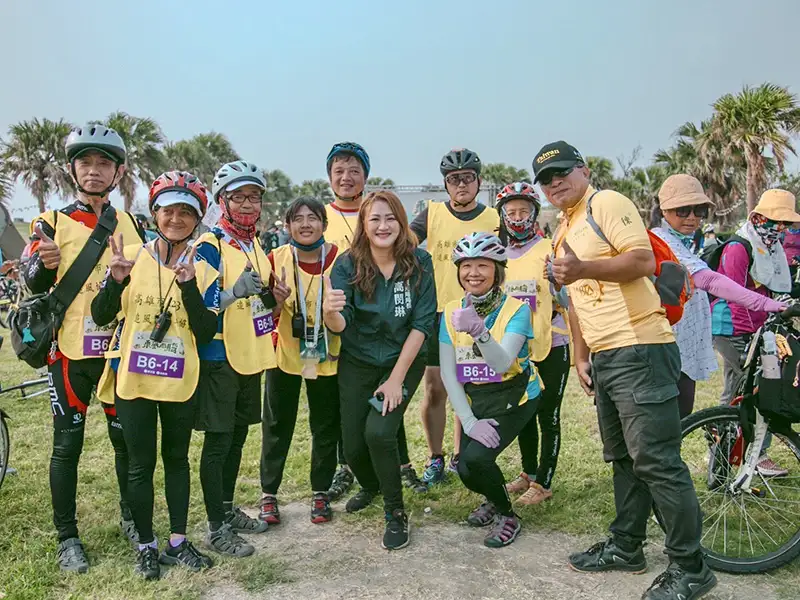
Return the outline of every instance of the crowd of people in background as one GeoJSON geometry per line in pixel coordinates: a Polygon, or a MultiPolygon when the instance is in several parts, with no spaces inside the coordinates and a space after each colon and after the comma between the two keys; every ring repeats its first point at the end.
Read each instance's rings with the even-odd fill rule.
{"type": "MultiPolygon", "coordinates": [[[[32,293],[47,292],[65,276],[98,226],[111,222],[114,234],[74,302],[68,306],[48,359],[53,431],[50,483],[60,569],[85,573],[90,568],[76,517],[77,477],[88,405],[95,392],[106,414],[120,496],[120,528],[136,549],[135,571],[147,579],[159,578],[162,565],[181,565],[195,572],[214,565],[206,550],[238,559],[256,550],[243,534],[261,534],[282,523],[278,496],[305,386],[312,443],[309,479],[313,524],[334,519],[333,503],[359,484],[344,506],[347,512],[359,512],[381,497],[385,514],[384,549],[399,550],[411,541],[402,488],[423,494],[452,472],[482,500],[465,521],[488,529],[483,543],[494,549],[512,544],[524,526],[513,507],[552,501],[561,441],[561,405],[572,364],[582,389],[595,400],[605,461],[612,463],[616,511],[608,539],[568,558],[575,571],[645,571],[646,523],[655,505],[665,529],[670,566],[644,594],[646,599],[695,599],[716,585],[700,549],[701,515],[689,472],[680,455],[680,419],[693,411],[697,381],[707,381],[723,356],[723,403],[730,403],[741,378],[743,350],[768,313],[786,308],[770,295],[790,291],[800,245],[795,198],[784,190],[767,190],[736,234],[720,241],[708,220],[714,205],[694,176],[673,174],[662,185],[648,231],[633,202],[615,191],[594,189],[585,159],[563,140],[543,146],[533,158],[534,182],[561,214],[551,237],[551,223],[540,226],[541,199],[534,184],[508,181],[492,207],[478,202],[482,164],[477,152],[459,148],[444,155],[439,166],[449,201],[429,204],[410,223],[398,197],[389,189],[365,194],[371,160],[362,146],[348,141],[334,145],[325,162],[335,200],[327,206],[314,197],[296,197],[280,220],[258,235],[266,182],[260,168],[243,160],[221,166],[209,189],[192,174],[175,170],[159,175],[149,190],[150,215],[115,212],[108,199],[125,170],[126,146],[114,130],[87,124],[67,138],[68,167],[79,192],[77,202],[34,219],[24,278],[32,293]],[[656,265],[651,235],[666,243],[694,284],[680,320],[671,324],[652,276],[656,265]],[[262,426],[260,474],[262,495],[257,516],[250,516],[235,503],[236,482],[250,426],[262,426]],[[204,432],[199,472],[208,525],[201,551],[187,536],[190,490],[189,448],[193,430],[204,432]],[[403,420],[419,386],[428,458],[419,474],[411,461],[403,420]],[[159,436],[170,528],[160,545],[153,524],[154,480],[159,436]],[[516,440],[521,452],[520,475],[507,483],[496,458],[516,440]],[[210,201],[220,206],[218,223],[196,235],[210,201]],[[448,398],[456,425],[450,452],[445,437],[448,398]]],[[[766,442],[757,468],[765,478],[787,475],[770,457],[766,442]]]]}

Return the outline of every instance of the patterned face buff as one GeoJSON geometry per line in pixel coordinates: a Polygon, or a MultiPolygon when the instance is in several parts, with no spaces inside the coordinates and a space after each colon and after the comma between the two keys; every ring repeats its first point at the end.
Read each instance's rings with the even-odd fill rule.
{"type": "Polygon", "coordinates": [[[514,221],[507,215],[505,206],[504,205],[501,212],[504,225],[510,236],[509,243],[512,245],[523,245],[535,237],[536,233],[533,225],[537,216],[535,210],[530,213],[526,218],[518,221],[514,221]]]}
{"type": "Polygon", "coordinates": [[[749,218],[756,232],[766,247],[771,249],[780,239],[785,227],[782,223],[773,221],[762,215],[755,213],[749,218]]]}

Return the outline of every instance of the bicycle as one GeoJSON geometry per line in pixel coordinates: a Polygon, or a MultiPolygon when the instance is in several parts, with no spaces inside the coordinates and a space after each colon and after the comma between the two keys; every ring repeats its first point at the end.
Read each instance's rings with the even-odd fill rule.
{"type": "Polygon", "coordinates": [[[18,306],[23,296],[24,289],[19,277],[21,266],[20,261],[16,260],[4,262],[0,267],[0,326],[6,328],[10,328],[10,315],[18,306]]]}
{"type": "Polygon", "coordinates": [[[753,336],[748,347],[740,393],[730,406],[717,406],[698,411],[682,419],[682,439],[681,454],[691,473],[703,516],[703,531],[701,542],[709,566],[715,570],[732,573],[763,573],[788,563],[800,555],[800,434],[790,426],[800,418],[800,387],[800,304],[793,304],[785,312],[773,314],[753,336]],[[766,449],[766,445],[775,461],[788,466],[787,474],[779,476],[764,474],[759,470],[758,463],[766,449]]]}

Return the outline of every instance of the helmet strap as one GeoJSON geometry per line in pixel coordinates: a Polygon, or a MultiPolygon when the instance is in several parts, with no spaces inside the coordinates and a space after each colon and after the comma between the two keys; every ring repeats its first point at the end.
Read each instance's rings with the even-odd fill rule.
{"type": "Polygon", "coordinates": [[[344,197],[337,195],[334,191],[334,197],[336,201],[354,202],[362,199],[364,195],[364,191],[363,190],[351,198],[344,197]]]}
{"type": "Polygon", "coordinates": [[[82,187],[79,182],[73,160],[73,161],[70,165],[70,170],[77,190],[82,194],[91,197],[105,198],[116,188],[116,184],[115,180],[120,167],[123,163],[118,162],[115,170],[115,174],[111,184],[106,189],[101,192],[90,192],[82,187]]]}
{"type": "Polygon", "coordinates": [[[228,199],[220,194],[220,206],[222,213],[219,219],[218,224],[220,228],[231,236],[236,239],[250,242],[254,239],[256,231],[256,225],[257,219],[251,224],[244,224],[237,221],[234,213],[232,213],[228,199]]]}

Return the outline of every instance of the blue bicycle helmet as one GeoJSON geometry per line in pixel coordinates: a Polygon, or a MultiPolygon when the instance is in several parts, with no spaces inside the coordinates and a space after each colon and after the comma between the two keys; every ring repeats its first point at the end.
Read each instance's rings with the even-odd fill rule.
{"type": "Polygon", "coordinates": [[[329,177],[333,160],[336,156],[345,155],[354,156],[361,162],[365,172],[365,177],[368,177],[370,172],[370,161],[369,156],[363,147],[357,143],[349,142],[341,142],[333,145],[326,159],[326,166],[329,177]]]}

